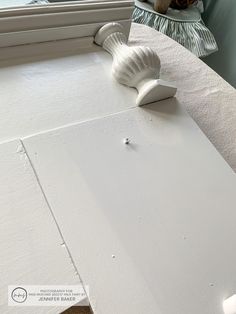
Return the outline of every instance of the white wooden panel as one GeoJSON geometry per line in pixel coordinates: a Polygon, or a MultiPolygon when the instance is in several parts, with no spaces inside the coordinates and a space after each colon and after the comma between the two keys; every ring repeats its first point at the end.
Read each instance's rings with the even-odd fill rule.
{"type": "Polygon", "coordinates": [[[236,292],[236,252],[235,248],[236,230],[236,176],[191,119],[180,107],[175,99],[141,108],[137,108],[121,113],[24,139],[24,143],[77,266],[84,282],[90,286],[90,298],[96,314],[116,314],[159,313],[166,314],[223,314],[222,301],[236,292]],[[129,138],[131,142],[127,145],[123,143],[123,138],[129,138]]]}
{"type": "Polygon", "coordinates": [[[29,161],[20,141],[15,141],[0,145],[0,171],[1,175],[0,186],[0,237],[1,241],[0,260],[0,311],[2,314],[13,313],[21,314],[44,313],[60,313],[64,307],[36,307],[8,307],[7,302],[8,285],[47,285],[56,284],[60,285],[71,284],[78,284],[80,281],[66,249],[65,244],[59,232],[39,186],[29,161]]]}
{"type": "MultiPolygon", "coordinates": [[[[73,123],[90,119],[112,113],[135,106],[136,90],[121,85],[112,79],[111,70],[111,56],[100,48],[94,45],[83,49],[78,49],[75,44],[66,53],[60,52],[61,46],[60,41],[53,46],[53,53],[47,45],[44,52],[39,48],[38,53],[43,55],[30,58],[29,56],[24,59],[1,63],[0,74],[0,142],[58,127],[67,124],[73,123]]],[[[68,43],[64,42],[63,47],[71,44],[71,40],[68,43]]]]}

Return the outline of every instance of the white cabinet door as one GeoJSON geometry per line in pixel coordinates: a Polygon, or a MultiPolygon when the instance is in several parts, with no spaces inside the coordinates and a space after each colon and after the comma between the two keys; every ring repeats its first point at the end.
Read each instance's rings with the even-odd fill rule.
{"type": "Polygon", "coordinates": [[[90,287],[90,300],[95,313],[102,314],[142,314],[146,313],[165,314],[223,314],[222,301],[236,292],[236,252],[234,242],[236,238],[236,176],[196,125],[181,108],[175,99],[139,108],[132,109],[102,118],[26,138],[23,141],[56,219],[84,283],[90,287]],[[129,144],[124,144],[126,137],[129,144]]]}

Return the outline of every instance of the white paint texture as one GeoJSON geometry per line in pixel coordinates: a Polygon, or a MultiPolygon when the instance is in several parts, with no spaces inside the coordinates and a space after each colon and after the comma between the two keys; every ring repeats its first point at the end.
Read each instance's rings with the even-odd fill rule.
{"type": "Polygon", "coordinates": [[[234,173],[205,137],[196,125],[181,108],[175,98],[141,108],[132,109],[122,113],[27,138],[23,140],[70,250],[84,282],[90,286],[90,300],[96,314],[131,314],[135,313],[196,314],[223,314],[222,303],[226,295],[232,295],[236,286],[235,274],[236,270],[235,238],[236,202],[236,178],[234,173]],[[129,138],[130,144],[123,144],[124,138],[129,138]]]}
{"type": "Polygon", "coordinates": [[[84,49],[78,50],[78,55],[58,54],[55,53],[48,56],[23,59],[19,61],[11,61],[11,65],[4,64],[0,71],[0,142],[8,140],[13,138],[20,137],[61,126],[67,124],[86,120],[109,114],[135,106],[136,91],[133,89],[128,89],[112,79],[110,71],[111,63],[111,57],[99,47],[95,46],[91,46],[84,49]]]}
{"type": "MultiPolygon", "coordinates": [[[[102,22],[104,24],[110,21],[131,20],[131,17],[134,6],[133,0],[115,0],[111,1],[107,0],[90,1],[86,0],[87,1],[79,1],[73,2],[69,1],[65,2],[55,2],[47,5],[25,6],[13,8],[0,9],[0,34],[9,33],[10,37],[13,32],[17,33],[20,35],[22,31],[41,29],[43,30],[56,27],[61,27],[79,25],[98,23],[102,22]]],[[[78,37],[81,37],[80,31],[78,31],[78,37]]]]}
{"type": "Polygon", "coordinates": [[[23,314],[60,313],[64,307],[36,308],[32,307],[8,307],[8,285],[13,285],[66,284],[79,284],[80,280],[70,259],[63,241],[56,226],[30,164],[29,160],[20,141],[15,141],[0,145],[0,171],[1,175],[0,186],[0,237],[1,241],[0,258],[0,314],[12,313],[23,314]]]}

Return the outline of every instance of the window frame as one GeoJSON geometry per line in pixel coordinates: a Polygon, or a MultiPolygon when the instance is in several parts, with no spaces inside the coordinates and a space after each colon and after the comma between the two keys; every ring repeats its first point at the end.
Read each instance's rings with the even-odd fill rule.
{"type": "Polygon", "coordinates": [[[53,3],[42,5],[32,5],[0,9],[0,55],[1,53],[1,48],[30,44],[41,43],[50,41],[70,39],[93,36],[102,25],[112,21],[120,22],[125,28],[128,34],[130,26],[132,13],[134,6],[133,0],[87,0],[83,1],[63,2],[57,3],[53,3]]]}

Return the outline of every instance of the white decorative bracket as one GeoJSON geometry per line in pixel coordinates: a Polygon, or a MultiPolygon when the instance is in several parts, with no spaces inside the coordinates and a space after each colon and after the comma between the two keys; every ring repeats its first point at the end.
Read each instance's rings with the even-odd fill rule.
{"type": "Polygon", "coordinates": [[[136,104],[140,106],[168,98],[173,97],[177,90],[175,86],[169,83],[159,79],[160,71],[160,60],[155,51],[148,47],[136,46],[138,47],[127,47],[127,39],[122,25],[118,23],[108,23],[99,29],[95,37],[95,43],[101,46],[113,56],[112,72],[117,81],[122,84],[126,85],[130,87],[135,87],[138,91],[138,96],[136,102],[136,104]]]}

